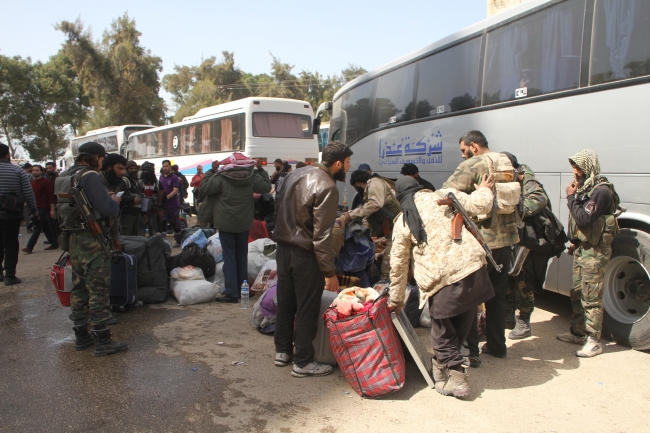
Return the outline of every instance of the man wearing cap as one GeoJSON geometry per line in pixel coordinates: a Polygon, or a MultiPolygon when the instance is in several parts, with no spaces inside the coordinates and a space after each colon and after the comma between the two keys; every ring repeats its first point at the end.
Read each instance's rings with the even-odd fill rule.
{"type": "MultiPolygon", "coordinates": [[[[95,356],[103,356],[126,350],[128,344],[112,341],[110,330],[107,325],[113,321],[109,310],[110,272],[110,258],[98,239],[87,226],[73,220],[62,225],[62,229],[69,231],[69,248],[74,284],[71,294],[71,312],[69,317],[74,323],[73,329],[76,337],[75,350],[83,350],[95,344],[95,356]],[[87,332],[89,323],[91,333],[87,332]]],[[[74,165],[67,172],[76,179],[78,188],[83,191],[95,214],[101,216],[99,222],[106,232],[110,224],[110,219],[117,217],[119,210],[120,197],[106,190],[104,178],[108,179],[109,175],[100,176],[98,173],[105,162],[106,154],[103,146],[95,141],[81,145],[74,165]]]]}
{"type": "Polygon", "coordinates": [[[351,184],[363,198],[363,204],[344,215],[347,224],[353,219],[365,219],[366,223],[370,229],[372,236],[385,237],[387,241],[383,254],[380,272],[380,279],[388,280],[390,272],[390,252],[392,244],[392,236],[393,220],[401,211],[400,205],[394,194],[392,181],[375,174],[371,177],[368,171],[362,170],[357,170],[351,174],[351,184]]]}
{"type": "Polygon", "coordinates": [[[131,160],[126,163],[126,176],[123,176],[119,186],[119,190],[125,192],[122,196],[121,205],[122,211],[120,219],[120,234],[130,236],[142,236],[141,228],[142,224],[141,212],[142,208],[142,188],[139,183],[138,176],[139,166],[135,161],[131,160]]]}
{"type": "MultiPolygon", "coordinates": [[[[126,166],[127,162],[126,158],[119,154],[113,153],[105,156],[100,174],[107,192],[117,195],[120,191],[120,185],[126,170],[126,166]]],[[[115,250],[121,250],[121,245],[119,239],[120,221],[120,216],[119,214],[114,218],[110,218],[110,236],[115,250]]]]}
{"type": "Polygon", "coordinates": [[[8,286],[21,283],[21,279],[16,277],[16,270],[19,252],[19,234],[21,221],[23,217],[23,209],[11,209],[3,207],[2,203],[6,200],[10,203],[19,198],[23,200],[27,211],[36,218],[38,217],[37,203],[27,174],[20,168],[11,163],[9,148],[6,144],[0,142],[0,281],[4,281],[4,285],[8,286]]]}

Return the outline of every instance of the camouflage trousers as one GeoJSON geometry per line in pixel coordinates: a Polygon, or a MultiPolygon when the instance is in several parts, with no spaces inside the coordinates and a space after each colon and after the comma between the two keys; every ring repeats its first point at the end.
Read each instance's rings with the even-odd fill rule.
{"type": "Polygon", "coordinates": [[[135,213],[122,213],[120,219],[120,234],[127,236],[142,236],[141,227],[141,221],[142,219],[140,215],[135,213]]]}
{"type": "Polygon", "coordinates": [[[104,322],[112,317],[109,310],[110,302],[109,298],[110,282],[110,260],[105,251],[92,233],[88,232],[80,232],[70,234],[69,250],[73,275],[73,287],[70,300],[71,306],[71,313],[69,317],[72,321],[89,319],[90,329],[101,329],[106,326],[104,322]]]}
{"type": "Polygon", "coordinates": [[[548,263],[548,256],[542,253],[530,251],[523,265],[520,273],[516,276],[510,277],[508,290],[506,293],[507,309],[513,311],[518,309],[521,315],[529,318],[534,309],[535,298],[534,293],[539,292],[543,290],[548,263]]]}
{"type": "Polygon", "coordinates": [[[573,286],[570,295],[573,311],[570,321],[572,332],[577,335],[587,335],[596,339],[600,338],[602,329],[603,309],[604,270],[611,254],[611,248],[595,246],[584,243],[574,251],[573,274],[573,286]]]}

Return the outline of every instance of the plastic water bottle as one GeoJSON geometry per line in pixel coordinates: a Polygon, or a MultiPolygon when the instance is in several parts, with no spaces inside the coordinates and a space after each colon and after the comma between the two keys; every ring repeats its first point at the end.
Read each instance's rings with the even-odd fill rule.
{"type": "Polygon", "coordinates": [[[244,309],[248,309],[249,307],[249,286],[247,282],[247,280],[244,280],[242,285],[241,288],[241,308],[244,309]]]}

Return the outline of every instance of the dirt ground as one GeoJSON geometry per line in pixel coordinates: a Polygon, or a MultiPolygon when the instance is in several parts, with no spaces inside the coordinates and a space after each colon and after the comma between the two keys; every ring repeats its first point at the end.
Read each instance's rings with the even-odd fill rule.
{"type": "MultiPolygon", "coordinates": [[[[32,255],[21,254],[17,273],[24,283],[9,287],[0,284],[0,431],[13,432],[229,432],[375,432],[379,431],[502,432],[647,432],[650,424],[650,356],[609,342],[603,355],[588,360],[574,356],[576,346],[557,341],[554,335],[567,329],[570,310],[569,298],[549,293],[541,296],[532,318],[533,338],[509,342],[508,358],[501,360],[482,355],[482,367],[470,371],[471,394],[465,401],[443,396],[428,388],[413,360],[408,361],[405,388],[380,400],[366,400],[356,395],[339,370],[324,378],[292,378],[289,367],[280,368],[273,366],[273,338],[260,334],[249,325],[250,310],[242,311],[238,305],[211,303],[180,308],[171,297],[165,304],[138,307],[117,316],[120,323],[112,328],[115,338],[129,344],[128,352],[96,359],[90,349],[76,353],[67,309],[60,306],[47,272],[60,253],[43,251],[42,239],[32,255]]],[[[425,349],[432,351],[427,329],[416,329],[425,349]]],[[[23,227],[21,246],[28,241],[23,227]]]]}

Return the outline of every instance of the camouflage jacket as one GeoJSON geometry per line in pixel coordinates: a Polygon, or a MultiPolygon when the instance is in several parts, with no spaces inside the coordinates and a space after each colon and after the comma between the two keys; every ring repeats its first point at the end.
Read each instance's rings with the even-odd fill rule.
{"type": "Polygon", "coordinates": [[[535,174],[529,166],[520,163],[520,170],[523,170],[524,174],[523,187],[523,196],[524,218],[534,216],[541,212],[547,206],[551,209],[550,201],[541,183],[535,178],[535,174]]]}
{"type": "MultiPolygon", "coordinates": [[[[493,225],[490,219],[486,220],[484,224],[479,224],[482,235],[491,249],[496,249],[514,245],[519,242],[519,238],[517,226],[517,215],[514,213],[510,214],[498,214],[493,225]]],[[[464,161],[457,167],[455,171],[443,185],[443,188],[454,188],[465,193],[470,194],[475,190],[474,184],[480,184],[484,174],[490,175],[490,166],[483,156],[475,156],[464,161]]]]}
{"type": "Polygon", "coordinates": [[[401,210],[399,203],[396,198],[393,190],[388,183],[379,177],[373,177],[368,180],[364,193],[363,200],[363,205],[349,212],[351,219],[365,219],[364,224],[370,227],[373,236],[384,236],[382,229],[382,220],[379,211],[384,207],[388,210],[387,214],[392,213],[389,224],[392,228],[392,220],[401,210]]]}
{"type": "Polygon", "coordinates": [[[453,192],[470,216],[489,213],[493,204],[493,194],[490,189],[481,188],[469,195],[451,188],[447,188],[434,192],[427,190],[417,192],[413,197],[427,234],[428,242],[418,246],[417,241],[410,231],[401,214],[396,218],[393,230],[393,243],[390,256],[391,271],[390,276],[390,298],[392,303],[401,307],[404,302],[405,288],[407,283],[409,266],[412,258],[413,262],[414,277],[420,290],[420,309],[427,300],[445,286],[457,282],[486,265],[485,252],[476,239],[463,226],[461,243],[452,239],[452,221],[455,213],[447,206],[439,206],[436,201],[449,192],[453,192]]]}

